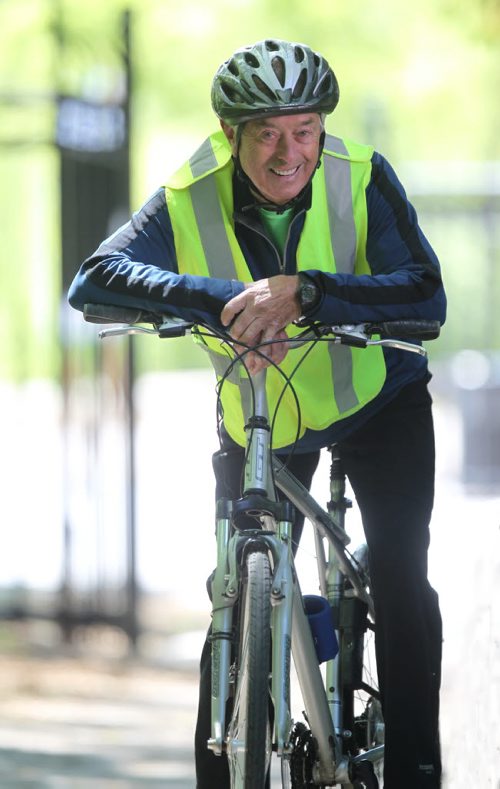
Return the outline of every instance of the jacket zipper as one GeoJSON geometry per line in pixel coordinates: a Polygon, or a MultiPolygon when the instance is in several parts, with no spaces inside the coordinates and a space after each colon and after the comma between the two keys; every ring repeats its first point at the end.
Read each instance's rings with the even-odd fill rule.
{"type": "Polygon", "coordinates": [[[283,251],[283,255],[282,256],[271,238],[263,232],[262,232],[260,228],[242,218],[238,217],[236,220],[266,240],[275,253],[278,261],[279,274],[285,274],[286,264],[286,255],[292,227],[295,222],[304,212],[303,208],[299,213],[294,216],[289,225],[283,251]]]}

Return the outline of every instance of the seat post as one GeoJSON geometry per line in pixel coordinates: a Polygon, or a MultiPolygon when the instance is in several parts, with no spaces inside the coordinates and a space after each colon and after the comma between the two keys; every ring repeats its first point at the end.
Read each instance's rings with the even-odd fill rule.
{"type": "Polygon", "coordinates": [[[337,444],[332,444],[327,448],[331,455],[330,476],[330,500],[327,505],[327,509],[331,513],[338,524],[344,529],[344,525],[346,510],[352,507],[352,501],[345,497],[346,483],[346,475],[343,467],[339,448],[337,444]]]}

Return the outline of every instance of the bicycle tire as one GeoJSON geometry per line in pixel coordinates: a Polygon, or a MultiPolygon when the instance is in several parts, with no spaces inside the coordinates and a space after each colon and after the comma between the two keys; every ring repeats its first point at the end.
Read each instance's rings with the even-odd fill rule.
{"type": "Polygon", "coordinates": [[[239,644],[235,683],[235,691],[232,716],[228,727],[227,748],[231,789],[264,789],[272,752],[269,701],[270,697],[269,678],[271,639],[271,604],[270,600],[271,580],[271,570],[268,556],[262,552],[252,552],[247,555],[240,604],[239,644]]]}

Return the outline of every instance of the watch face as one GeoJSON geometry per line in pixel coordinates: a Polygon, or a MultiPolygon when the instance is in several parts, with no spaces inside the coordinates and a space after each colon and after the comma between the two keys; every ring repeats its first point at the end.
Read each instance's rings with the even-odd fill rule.
{"type": "Polygon", "coordinates": [[[312,305],[316,301],[317,295],[317,289],[315,285],[311,282],[306,282],[302,281],[299,289],[300,297],[300,303],[302,308],[306,308],[312,305]]]}

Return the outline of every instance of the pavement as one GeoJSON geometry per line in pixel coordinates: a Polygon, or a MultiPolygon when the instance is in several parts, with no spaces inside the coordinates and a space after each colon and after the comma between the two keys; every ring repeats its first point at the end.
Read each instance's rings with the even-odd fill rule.
{"type": "Polygon", "coordinates": [[[0,786],[5,789],[147,789],[155,787],[182,789],[195,786],[192,741],[197,692],[195,673],[159,669],[135,662],[56,657],[31,657],[4,657],[0,659],[1,710],[0,715],[0,786]]]}

